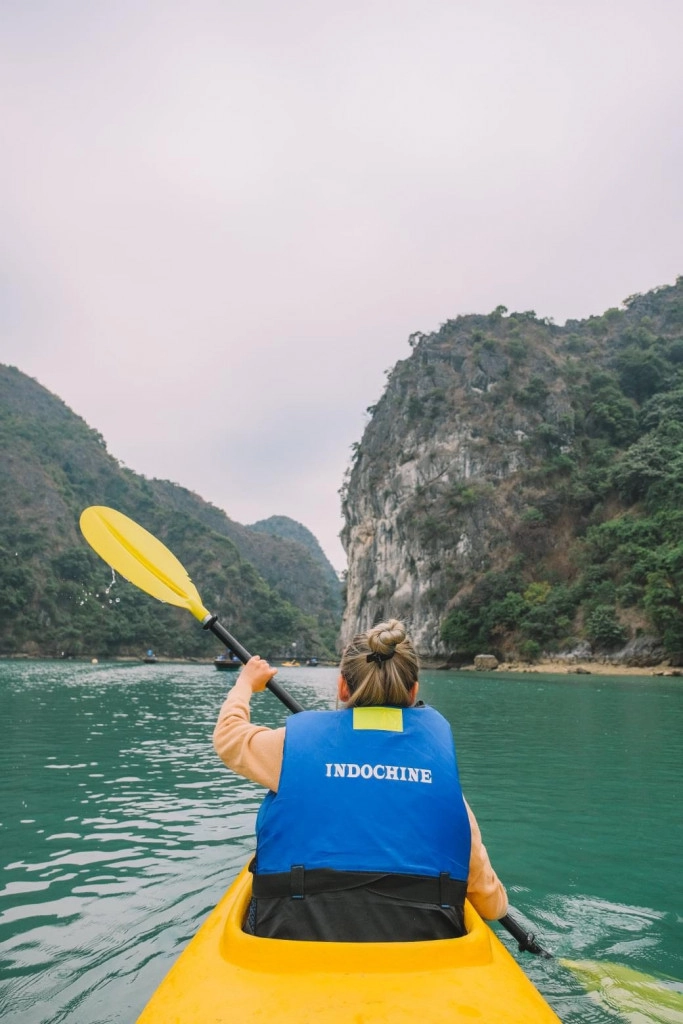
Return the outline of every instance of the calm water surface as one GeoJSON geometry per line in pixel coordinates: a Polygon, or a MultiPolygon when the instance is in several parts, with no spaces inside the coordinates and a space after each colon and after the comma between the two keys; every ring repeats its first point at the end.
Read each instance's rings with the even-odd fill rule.
{"type": "MultiPolygon", "coordinates": [[[[0,662],[0,1019],[23,1024],[126,1024],[135,1020],[145,1001],[253,850],[253,823],[263,791],[226,771],[212,752],[210,734],[229,679],[209,666],[0,662]]],[[[550,962],[516,953],[531,978],[567,1024],[683,1022],[683,888],[681,884],[683,679],[425,673],[421,695],[450,719],[456,736],[463,787],[481,825],[493,863],[506,884],[517,914],[558,957],[550,962]],[[670,980],[658,983],[620,1016],[588,995],[586,986],[558,960],[596,962],[604,973],[625,968],[670,980]]],[[[308,708],[333,706],[334,669],[281,669],[278,678],[308,708]]],[[[281,725],[287,713],[271,694],[254,699],[254,720],[269,725],[281,725]]]]}

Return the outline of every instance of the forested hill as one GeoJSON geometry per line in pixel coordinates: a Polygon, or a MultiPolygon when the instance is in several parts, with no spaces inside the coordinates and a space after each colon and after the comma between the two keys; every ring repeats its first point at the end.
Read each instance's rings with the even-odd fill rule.
{"type": "Polygon", "coordinates": [[[0,654],[21,652],[45,655],[139,655],[151,645],[159,655],[208,657],[220,651],[219,643],[186,612],[163,606],[118,578],[112,587],[112,573],[86,545],[77,526],[81,510],[92,503],[112,506],[130,516],[163,540],[187,567],[205,603],[248,648],[274,658],[290,653],[293,642],[302,656],[333,657],[340,619],[340,586],[326,557],[295,539],[266,535],[235,523],[220,510],[189,491],[166,481],[150,480],[121,466],[107,451],[104,440],[58,398],[14,367],[0,366],[0,654]]]}
{"type": "Polygon", "coordinates": [[[461,316],[444,324],[437,333],[411,336],[412,355],[395,366],[359,445],[344,489],[345,543],[349,560],[347,605],[341,639],[390,614],[410,620],[421,654],[461,662],[490,651],[507,658],[580,650],[643,663],[667,654],[677,664],[683,660],[683,277],[676,284],[631,297],[603,314],[559,326],[530,312],[510,313],[502,306],[487,315],[461,316]]]}
{"type": "MultiPolygon", "coordinates": [[[[336,595],[336,608],[340,616],[343,609],[342,589],[337,574],[324,553],[316,537],[304,526],[288,517],[275,515],[250,525],[248,529],[263,536],[271,536],[288,541],[294,541],[303,546],[319,565],[330,589],[330,593],[336,595]]],[[[262,572],[267,579],[267,567],[263,566],[262,572]]]]}

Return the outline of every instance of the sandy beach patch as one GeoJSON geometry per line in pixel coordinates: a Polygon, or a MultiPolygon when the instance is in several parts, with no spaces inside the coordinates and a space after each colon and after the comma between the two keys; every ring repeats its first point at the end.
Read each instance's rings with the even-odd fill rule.
{"type": "MultiPolygon", "coordinates": [[[[627,676],[678,676],[683,677],[683,668],[672,667],[669,663],[662,663],[652,666],[627,666],[605,662],[584,660],[569,664],[565,661],[549,660],[543,660],[531,664],[519,662],[505,663],[500,663],[496,671],[551,674],[580,674],[627,676]]],[[[475,671],[474,666],[467,666],[470,670],[475,671]]]]}

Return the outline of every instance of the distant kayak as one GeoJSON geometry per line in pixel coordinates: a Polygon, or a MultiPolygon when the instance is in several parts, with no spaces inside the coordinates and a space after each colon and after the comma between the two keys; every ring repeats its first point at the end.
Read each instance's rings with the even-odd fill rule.
{"type": "Polygon", "coordinates": [[[236,671],[240,668],[242,664],[239,659],[223,654],[218,656],[214,660],[214,664],[217,669],[223,671],[236,671]]]}
{"type": "Polygon", "coordinates": [[[241,926],[251,894],[251,873],[244,869],[170,970],[138,1019],[138,1024],[251,1024],[314,1024],[405,1024],[421,1020],[433,1024],[472,1024],[476,1019],[484,1024],[560,1024],[558,1017],[483,920],[467,902],[465,916],[468,934],[461,938],[418,942],[370,943],[307,942],[260,938],[243,933],[241,926]]]}
{"type": "Polygon", "coordinates": [[[288,661],[284,661],[280,664],[284,667],[300,667],[300,662],[296,660],[290,660],[288,661]]]}

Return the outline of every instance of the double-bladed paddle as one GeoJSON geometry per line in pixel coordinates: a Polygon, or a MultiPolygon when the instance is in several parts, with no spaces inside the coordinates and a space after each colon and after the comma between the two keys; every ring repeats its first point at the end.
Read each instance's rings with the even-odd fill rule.
{"type": "MultiPolygon", "coordinates": [[[[108,565],[134,585],[162,602],[186,609],[202,623],[203,628],[211,631],[245,664],[251,657],[250,653],[230,634],[204,606],[196,588],[182,564],[163,543],[138,524],[120,512],[104,506],[92,506],[84,510],[80,518],[80,528],[87,542],[108,565]]],[[[548,958],[552,956],[536,942],[534,935],[526,930],[508,914],[498,921],[517,941],[520,949],[548,958]]],[[[266,686],[291,712],[296,713],[305,710],[283,687],[271,679],[266,686]]]]}

